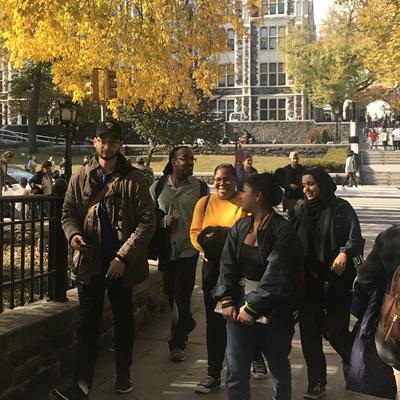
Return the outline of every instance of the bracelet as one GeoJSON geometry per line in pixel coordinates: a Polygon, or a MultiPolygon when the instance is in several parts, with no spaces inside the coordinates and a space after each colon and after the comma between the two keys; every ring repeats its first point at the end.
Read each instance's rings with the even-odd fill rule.
{"type": "Polygon", "coordinates": [[[232,300],[230,301],[226,301],[221,304],[221,308],[223,309],[227,308],[232,307],[234,306],[234,302],[232,300]]]}

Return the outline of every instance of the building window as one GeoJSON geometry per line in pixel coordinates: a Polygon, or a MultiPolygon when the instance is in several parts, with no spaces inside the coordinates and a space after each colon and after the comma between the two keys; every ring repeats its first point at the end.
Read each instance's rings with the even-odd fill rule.
{"type": "Polygon", "coordinates": [[[230,114],[234,112],[234,100],[232,99],[221,99],[220,101],[219,99],[217,103],[218,111],[224,113],[224,117],[226,121],[229,121],[229,118],[230,114]]]}
{"type": "Polygon", "coordinates": [[[260,99],[260,120],[286,120],[286,99],[282,98],[272,98],[268,99],[260,99]]]}
{"type": "Polygon", "coordinates": [[[3,103],[0,103],[0,124],[3,124],[3,103]]]}
{"type": "Polygon", "coordinates": [[[0,92],[3,92],[3,71],[0,71],[0,92]]]}
{"type": "Polygon", "coordinates": [[[261,0],[261,4],[262,14],[265,15],[274,15],[285,14],[285,0],[261,0]]]}
{"type": "Polygon", "coordinates": [[[286,26],[272,26],[268,27],[260,27],[260,50],[276,50],[279,44],[279,41],[285,36],[286,30],[286,26]]]}
{"type": "Polygon", "coordinates": [[[232,64],[223,64],[225,65],[220,65],[220,79],[218,82],[218,86],[221,87],[234,87],[235,85],[234,65],[232,64]]]}
{"type": "Polygon", "coordinates": [[[260,63],[260,86],[286,86],[286,75],[284,71],[284,63],[260,63]]]}
{"type": "Polygon", "coordinates": [[[227,46],[229,50],[234,51],[235,49],[235,34],[233,29],[227,29],[227,46]]]}

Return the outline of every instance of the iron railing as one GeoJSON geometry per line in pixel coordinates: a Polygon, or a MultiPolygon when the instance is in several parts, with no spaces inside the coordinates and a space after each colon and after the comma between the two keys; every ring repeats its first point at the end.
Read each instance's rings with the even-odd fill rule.
{"type": "Polygon", "coordinates": [[[55,196],[34,195],[26,196],[0,196],[0,313],[6,309],[10,309],[47,298],[56,301],[66,301],[68,247],[61,228],[61,213],[63,198],[55,196]]]}

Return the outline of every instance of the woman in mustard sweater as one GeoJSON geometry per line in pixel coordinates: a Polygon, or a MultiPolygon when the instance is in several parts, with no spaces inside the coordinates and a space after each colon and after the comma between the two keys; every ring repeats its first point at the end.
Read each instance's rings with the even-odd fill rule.
{"type": "MultiPolygon", "coordinates": [[[[206,336],[208,359],[208,372],[206,377],[196,386],[195,391],[199,393],[207,393],[221,386],[221,373],[226,347],[226,322],[221,315],[214,311],[217,303],[212,297],[211,292],[218,279],[219,273],[219,263],[223,247],[230,227],[234,225],[239,219],[248,215],[241,208],[240,194],[236,190],[236,170],[231,164],[222,164],[217,166],[214,172],[214,184],[216,192],[211,195],[202,197],[197,203],[195,207],[190,231],[191,241],[194,247],[200,251],[203,256],[202,283],[206,314],[206,336]]],[[[265,379],[267,375],[266,367],[262,355],[261,350],[257,349],[252,366],[252,376],[257,379],[265,379]]]]}

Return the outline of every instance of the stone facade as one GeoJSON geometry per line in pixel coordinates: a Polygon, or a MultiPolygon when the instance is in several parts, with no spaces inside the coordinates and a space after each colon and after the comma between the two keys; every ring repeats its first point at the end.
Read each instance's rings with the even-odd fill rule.
{"type": "Polygon", "coordinates": [[[314,30],[313,5],[313,0],[285,0],[285,10],[275,11],[256,17],[250,17],[245,8],[243,12],[245,26],[248,30],[248,35],[244,37],[236,37],[234,49],[221,55],[221,64],[233,64],[235,73],[235,87],[220,87],[214,91],[216,102],[215,107],[217,111],[226,111],[224,100],[234,100],[234,110],[230,109],[225,113],[228,120],[230,112],[242,112],[244,121],[277,120],[305,120],[311,118],[311,108],[305,96],[300,93],[293,93],[289,79],[286,76],[286,83],[279,82],[277,73],[275,77],[275,84],[270,78],[270,67],[273,63],[277,69],[283,57],[278,54],[279,28],[286,28],[294,24],[299,25],[305,23],[314,30]],[[269,112],[273,107],[269,99],[285,101],[285,116],[281,113],[279,117],[269,112]],[[267,48],[261,48],[261,29],[268,34],[262,38],[268,43],[267,48]],[[263,102],[264,106],[268,111],[261,114],[260,109],[260,100],[268,100],[263,102]],[[262,62],[269,72],[259,70],[262,62]],[[265,75],[268,75],[268,83],[265,82],[265,75]],[[261,71],[264,75],[263,83],[261,79],[261,71]]]}
{"type": "MultiPolygon", "coordinates": [[[[50,383],[66,373],[72,370],[76,345],[75,332],[79,322],[79,306],[77,290],[73,289],[68,292],[68,302],[60,303],[41,301],[0,314],[0,352],[1,356],[0,371],[0,400],[19,400],[30,397],[26,394],[40,383],[50,383]]],[[[160,273],[154,270],[150,274],[150,278],[134,288],[135,320],[136,329],[142,327],[146,324],[150,317],[155,315],[168,306],[162,290],[162,281],[160,273]]],[[[101,327],[101,346],[110,345],[113,341],[111,308],[106,298],[101,327]]]]}

